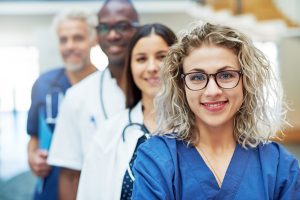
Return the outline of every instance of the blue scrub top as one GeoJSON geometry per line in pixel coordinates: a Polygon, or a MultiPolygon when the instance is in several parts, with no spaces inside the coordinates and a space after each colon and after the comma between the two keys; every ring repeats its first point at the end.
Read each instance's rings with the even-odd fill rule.
{"type": "MultiPolygon", "coordinates": [[[[27,126],[27,133],[30,135],[34,135],[38,136],[40,128],[39,125],[39,114],[42,114],[42,118],[46,119],[46,95],[51,93],[52,101],[52,117],[56,118],[58,110],[58,99],[57,97],[59,92],[65,93],[66,91],[71,85],[65,73],[65,68],[60,68],[49,71],[43,74],[37,79],[32,88],[31,99],[31,105],[28,113],[27,126]]],[[[58,199],[58,180],[59,168],[53,166],[50,174],[45,178],[44,183],[43,190],[41,193],[36,190],[34,195],[34,199],[45,200],[53,200],[58,199]]],[[[54,124],[47,124],[49,129],[52,134],[54,129],[54,124]]]]}
{"type": "Polygon", "coordinates": [[[202,200],[206,199],[225,200],[230,200],[237,199],[244,200],[271,199],[292,200],[300,199],[300,175],[298,161],[286,150],[280,145],[276,143],[271,143],[252,148],[245,149],[237,145],[220,189],[213,174],[205,163],[201,156],[193,146],[188,146],[185,142],[176,140],[171,138],[154,136],[139,147],[133,171],[135,179],[132,199],[159,199],[163,200],[180,199],[189,199],[202,200]]]}

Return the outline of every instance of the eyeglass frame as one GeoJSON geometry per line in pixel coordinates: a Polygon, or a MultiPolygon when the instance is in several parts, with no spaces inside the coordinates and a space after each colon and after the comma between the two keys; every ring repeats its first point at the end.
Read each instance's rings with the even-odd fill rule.
{"type": "Polygon", "coordinates": [[[130,21],[120,21],[116,23],[111,25],[111,24],[104,23],[100,23],[95,27],[98,35],[104,36],[108,35],[111,30],[114,30],[116,33],[124,35],[122,34],[125,34],[123,32],[119,32],[116,28],[116,26],[117,26],[122,23],[128,23],[128,26],[129,24],[131,28],[139,28],[140,26],[139,22],[133,21],[134,22],[130,21]],[[108,26],[108,32],[105,34],[100,34],[99,31],[99,27],[101,24],[104,25],[108,26]]]}
{"type": "Polygon", "coordinates": [[[215,82],[219,88],[226,89],[232,89],[236,87],[239,83],[242,75],[243,75],[243,72],[240,70],[223,70],[213,74],[208,74],[204,72],[198,72],[182,73],[181,76],[181,80],[182,78],[185,85],[189,90],[193,91],[197,91],[202,90],[206,88],[210,80],[210,77],[213,76],[215,82]],[[227,71],[233,72],[237,72],[239,77],[237,82],[235,86],[230,88],[225,88],[219,85],[219,84],[216,77],[217,77],[218,74],[224,72],[229,72],[227,71]],[[191,74],[197,74],[195,73],[200,73],[205,75],[207,78],[207,80],[205,86],[203,88],[195,90],[191,89],[186,82],[186,77],[191,74]]]}

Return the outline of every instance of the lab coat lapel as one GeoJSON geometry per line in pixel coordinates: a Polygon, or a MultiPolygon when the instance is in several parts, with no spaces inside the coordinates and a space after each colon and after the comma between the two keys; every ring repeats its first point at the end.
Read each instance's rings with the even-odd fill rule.
{"type": "MultiPolygon", "coordinates": [[[[125,139],[124,143],[128,150],[130,157],[130,159],[132,155],[136,146],[138,140],[144,133],[142,132],[140,127],[136,125],[133,125],[129,127],[125,131],[124,133],[125,139]]],[[[142,106],[140,101],[132,110],[131,113],[131,121],[132,123],[136,123],[142,125],[143,123],[143,119],[142,106]]]]}
{"type": "MultiPolygon", "coordinates": [[[[100,99],[99,98],[101,105],[102,103],[108,118],[112,117],[114,115],[125,108],[125,97],[123,92],[119,86],[118,85],[116,79],[112,77],[110,72],[108,68],[101,73],[105,73],[104,74],[103,86],[100,79],[99,83],[100,81],[100,89],[99,93],[103,93],[98,96],[103,95],[101,100],[101,96],[100,99]]],[[[102,110],[103,108],[99,108],[102,110]]]]}

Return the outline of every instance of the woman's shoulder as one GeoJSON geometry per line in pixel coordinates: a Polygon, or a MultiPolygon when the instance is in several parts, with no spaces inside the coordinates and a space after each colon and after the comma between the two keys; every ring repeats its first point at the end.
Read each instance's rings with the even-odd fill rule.
{"type": "Polygon", "coordinates": [[[293,154],[290,153],[285,147],[278,143],[274,142],[269,142],[271,143],[264,144],[260,144],[258,147],[258,148],[262,155],[265,155],[265,157],[270,157],[270,159],[278,158],[279,159],[289,159],[293,160],[296,159],[293,154]]]}
{"type": "Polygon", "coordinates": [[[277,173],[289,173],[291,169],[292,171],[294,170],[299,171],[299,166],[298,161],[295,156],[291,153],[283,146],[282,145],[275,142],[271,142],[263,145],[260,145],[256,148],[258,148],[259,154],[260,159],[264,166],[265,167],[270,166],[274,166],[277,171],[277,173]]]}
{"type": "Polygon", "coordinates": [[[162,135],[164,136],[157,135],[154,135],[149,138],[143,145],[147,146],[148,147],[158,147],[163,149],[165,148],[169,148],[175,146],[176,146],[176,142],[177,142],[175,138],[170,134],[166,135],[162,135]]]}
{"type": "Polygon", "coordinates": [[[140,146],[139,151],[142,151],[147,154],[151,154],[156,157],[164,160],[168,160],[173,158],[177,156],[177,153],[179,146],[183,144],[183,142],[178,140],[170,134],[169,134],[161,136],[157,135],[152,136],[145,142],[140,146]]]}
{"type": "Polygon", "coordinates": [[[272,142],[264,145],[259,145],[258,147],[260,154],[259,154],[262,165],[262,169],[266,172],[269,180],[271,180],[272,175],[276,183],[276,190],[275,188],[276,193],[275,195],[276,199],[298,199],[300,192],[300,173],[298,161],[284,146],[275,142],[272,142]]]}

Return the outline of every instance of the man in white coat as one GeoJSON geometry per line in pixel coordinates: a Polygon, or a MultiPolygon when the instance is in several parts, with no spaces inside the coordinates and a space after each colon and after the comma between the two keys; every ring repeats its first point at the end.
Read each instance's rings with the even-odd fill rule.
{"type": "Polygon", "coordinates": [[[79,178],[84,158],[91,140],[97,129],[101,129],[98,124],[106,119],[117,113],[125,108],[125,98],[122,89],[121,80],[125,59],[126,51],[131,38],[136,31],[138,20],[138,15],[130,0],[106,0],[98,15],[98,24],[97,28],[99,43],[104,53],[108,56],[109,64],[107,68],[102,72],[95,73],[84,80],[68,91],[64,100],[61,106],[51,147],[48,159],[48,164],[62,167],[59,177],[59,199],[76,199],[79,178]]]}

